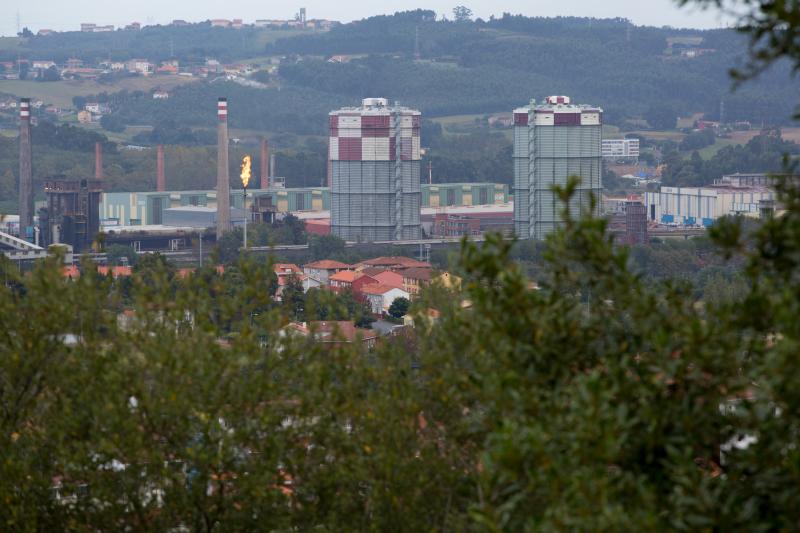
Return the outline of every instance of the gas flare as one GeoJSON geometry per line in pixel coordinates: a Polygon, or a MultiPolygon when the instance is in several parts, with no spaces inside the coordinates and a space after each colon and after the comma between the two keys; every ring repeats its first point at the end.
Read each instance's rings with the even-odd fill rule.
{"type": "Polygon", "coordinates": [[[240,175],[242,183],[245,188],[247,187],[251,176],[251,156],[245,155],[241,167],[241,173],[240,175]]]}

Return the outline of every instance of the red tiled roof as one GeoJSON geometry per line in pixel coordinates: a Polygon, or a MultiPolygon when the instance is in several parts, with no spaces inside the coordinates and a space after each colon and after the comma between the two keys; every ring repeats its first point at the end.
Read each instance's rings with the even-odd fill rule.
{"type": "Polygon", "coordinates": [[[351,265],[332,260],[321,260],[306,264],[305,263],[304,268],[309,267],[307,268],[329,270],[338,269],[338,270],[351,268],[351,265]]]}
{"type": "Polygon", "coordinates": [[[413,267],[432,267],[429,263],[418,261],[409,257],[397,256],[391,257],[379,257],[362,261],[358,264],[374,267],[378,266],[393,267],[404,267],[408,268],[413,267]]]}
{"type": "Polygon", "coordinates": [[[339,281],[347,283],[351,283],[365,274],[349,270],[343,270],[329,277],[329,281],[339,281]]]}
{"type": "Polygon", "coordinates": [[[73,265],[68,266],[64,266],[62,272],[63,276],[72,279],[76,279],[80,277],[80,272],[77,266],[73,265]]]}
{"type": "Polygon", "coordinates": [[[382,295],[391,290],[398,289],[398,287],[396,287],[380,283],[376,284],[370,284],[362,287],[361,292],[368,294],[378,295],[382,295]]]}
{"type": "Polygon", "coordinates": [[[430,281],[433,277],[431,268],[422,268],[416,267],[414,268],[410,268],[404,269],[399,272],[404,279],[414,279],[422,281],[430,281]]]}
{"type": "Polygon", "coordinates": [[[295,264],[291,264],[277,263],[273,265],[274,272],[279,275],[284,274],[298,274],[303,271],[295,264]]]}
{"type": "Polygon", "coordinates": [[[373,276],[380,283],[385,285],[394,287],[398,288],[402,288],[403,284],[403,276],[399,273],[387,270],[379,273],[373,276]]]}
{"type": "Polygon", "coordinates": [[[132,274],[132,268],[128,266],[98,266],[97,271],[102,275],[108,275],[110,271],[113,278],[131,276],[132,274]]]}

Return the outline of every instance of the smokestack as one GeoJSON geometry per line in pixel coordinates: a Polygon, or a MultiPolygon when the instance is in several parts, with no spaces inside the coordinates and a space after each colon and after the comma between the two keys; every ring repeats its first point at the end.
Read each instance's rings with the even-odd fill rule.
{"type": "Polygon", "coordinates": [[[218,99],[217,113],[218,115],[218,158],[217,181],[217,239],[221,238],[225,232],[230,231],[231,227],[230,208],[230,188],[228,154],[228,135],[227,116],[228,112],[227,99],[222,97],[218,99]]]}
{"type": "Polygon", "coordinates": [[[164,166],[164,149],[163,145],[158,145],[157,148],[157,191],[162,192],[166,191],[165,169],[164,166]]]}
{"type": "Polygon", "coordinates": [[[275,177],[276,175],[276,160],[274,152],[273,154],[270,154],[270,162],[269,171],[268,175],[271,177],[275,177]]]}
{"type": "Polygon", "coordinates": [[[99,180],[103,180],[103,172],[102,149],[102,144],[99,142],[95,142],[95,179],[99,180]]]}
{"type": "Polygon", "coordinates": [[[28,238],[29,228],[32,233],[34,215],[33,210],[33,191],[32,168],[30,109],[30,98],[22,98],[19,105],[20,129],[20,161],[19,184],[19,217],[20,237],[24,239],[28,238]]]}
{"type": "Polygon", "coordinates": [[[262,138],[261,143],[260,163],[260,167],[261,189],[266,189],[270,186],[269,179],[269,174],[268,170],[269,166],[269,153],[268,142],[266,138],[262,138]]]}

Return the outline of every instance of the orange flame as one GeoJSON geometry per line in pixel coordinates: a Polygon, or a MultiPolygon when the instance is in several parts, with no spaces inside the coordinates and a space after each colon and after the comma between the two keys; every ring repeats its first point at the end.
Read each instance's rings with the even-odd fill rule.
{"type": "Polygon", "coordinates": [[[245,188],[247,187],[251,176],[251,156],[245,155],[241,167],[241,172],[240,176],[242,183],[245,188]]]}

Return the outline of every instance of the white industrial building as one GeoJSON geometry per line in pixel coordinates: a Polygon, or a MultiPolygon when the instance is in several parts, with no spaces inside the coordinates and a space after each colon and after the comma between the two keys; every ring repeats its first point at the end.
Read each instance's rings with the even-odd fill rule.
{"type": "Polygon", "coordinates": [[[661,187],[660,192],[645,192],[645,201],[648,211],[648,219],[658,223],[710,227],[717,218],[730,215],[741,215],[751,217],[759,217],[761,202],[776,200],[775,191],[768,187],[769,178],[763,174],[725,176],[713,185],[706,187],[661,187]]]}
{"type": "Polygon", "coordinates": [[[635,138],[629,139],[602,139],[602,157],[612,159],[638,159],[640,152],[640,140],[635,138]]]}

